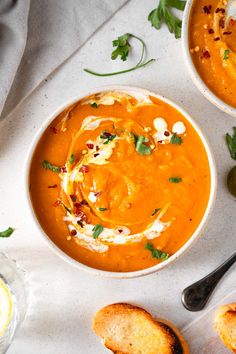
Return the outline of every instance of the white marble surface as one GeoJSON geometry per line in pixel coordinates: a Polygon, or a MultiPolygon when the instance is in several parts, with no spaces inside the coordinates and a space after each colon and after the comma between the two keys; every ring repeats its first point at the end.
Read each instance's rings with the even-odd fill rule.
{"type": "MultiPolygon", "coordinates": [[[[235,200],[228,194],[225,183],[227,171],[234,163],[230,158],[223,137],[235,124],[235,119],[221,112],[206,101],[192,84],[183,61],[181,46],[181,40],[175,40],[164,27],[158,32],[150,27],[146,19],[149,12],[156,4],[155,0],[132,0],[107,23],[99,31],[77,54],[55,72],[45,81],[6,119],[0,122],[0,223],[2,229],[10,225],[17,229],[10,239],[1,240],[1,248],[15,258],[27,269],[31,286],[31,298],[29,312],[8,353],[13,354],[33,353],[38,354],[99,354],[107,353],[91,330],[91,323],[94,312],[104,305],[119,301],[135,303],[151,311],[154,316],[163,317],[172,321],[181,329],[200,314],[187,312],[181,304],[181,292],[183,288],[204,275],[220,263],[232,253],[236,244],[234,231],[236,224],[234,212],[235,200]],[[48,248],[31,220],[25,199],[23,181],[26,153],[36,132],[47,116],[68,99],[82,90],[105,84],[126,84],[144,87],[166,96],[181,104],[196,120],[203,129],[208,137],[214,153],[218,170],[218,193],[214,212],[201,238],[185,256],[170,267],[157,274],[138,279],[120,280],[97,278],[79,271],[63,261],[48,248]],[[124,67],[125,63],[114,63],[110,61],[111,43],[112,39],[125,32],[140,34],[147,44],[149,57],[154,57],[158,59],[154,64],[135,72],[120,76],[108,78],[96,78],[83,72],[81,68],[88,67],[103,70],[124,67]]],[[[234,289],[236,282],[233,268],[215,292],[210,304],[212,304],[234,289]]]]}

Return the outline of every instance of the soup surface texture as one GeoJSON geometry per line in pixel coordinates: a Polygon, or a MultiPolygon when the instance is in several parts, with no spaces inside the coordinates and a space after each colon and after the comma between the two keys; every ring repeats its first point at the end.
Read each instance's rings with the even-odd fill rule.
{"type": "Polygon", "coordinates": [[[193,3],[189,25],[189,45],[192,58],[194,64],[201,77],[205,83],[218,97],[231,106],[236,107],[236,47],[236,21],[228,15],[230,20],[226,21],[227,5],[227,1],[223,0],[195,0],[193,3]]]}
{"type": "Polygon", "coordinates": [[[96,94],[85,98],[72,105],[54,119],[44,132],[35,150],[30,168],[29,185],[34,211],[44,231],[57,246],[73,258],[93,268],[118,272],[128,272],[147,268],[164,261],[182,247],[189,239],[199,224],[205,212],[208,202],[210,190],[210,172],[208,158],[203,144],[197,132],[182,114],[168,104],[154,97],[114,91],[96,94]]]}

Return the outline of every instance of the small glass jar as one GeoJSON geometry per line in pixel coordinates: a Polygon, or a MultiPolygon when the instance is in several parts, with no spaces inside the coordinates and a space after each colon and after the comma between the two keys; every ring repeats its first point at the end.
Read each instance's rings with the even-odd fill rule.
{"type": "MultiPolygon", "coordinates": [[[[27,303],[26,274],[24,270],[20,268],[16,261],[12,260],[4,253],[0,252],[0,286],[3,292],[9,295],[4,297],[4,301],[9,300],[11,310],[10,312],[8,308],[9,314],[9,318],[8,325],[0,336],[0,354],[4,354],[7,350],[12,341],[17,330],[20,326],[25,318],[27,307],[27,303]]],[[[0,321],[1,319],[1,310],[0,312],[0,321]]],[[[3,311],[4,309],[4,303],[3,306],[3,311]]],[[[1,297],[0,302],[1,304],[1,297]]]]}

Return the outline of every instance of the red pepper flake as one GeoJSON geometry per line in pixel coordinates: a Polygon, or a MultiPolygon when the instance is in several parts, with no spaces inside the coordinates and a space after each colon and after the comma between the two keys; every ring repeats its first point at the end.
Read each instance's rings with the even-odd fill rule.
{"type": "Polygon", "coordinates": [[[108,132],[103,132],[103,136],[106,136],[104,137],[109,138],[112,134],[108,132]]]}
{"type": "Polygon", "coordinates": [[[75,212],[75,216],[79,218],[81,222],[81,220],[82,220],[86,222],[87,222],[87,218],[86,214],[82,211],[78,212],[75,212]]]}
{"type": "Polygon", "coordinates": [[[165,130],[164,135],[168,137],[170,134],[167,130],[166,132],[165,130]]]}
{"type": "Polygon", "coordinates": [[[227,31],[223,32],[223,35],[231,35],[233,33],[230,31],[227,31]]]}
{"type": "Polygon", "coordinates": [[[95,157],[99,156],[99,153],[95,153],[94,156],[95,157]]]}
{"type": "Polygon", "coordinates": [[[58,129],[54,127],[50,127],[51,132],[54,132],[52,133],[57,134],[58,133],[58,129]]]}
{"type": "Polygon", "coordinates": [[[76,202],[76,195],[70,195],[71,200],[74,202],[76,202]]]}
{"type": "Polygon", "coordinates": [[[206,59],[210,58],[210,54],[208,50],[202,50],[201,56],[202,60],[203,58],[206,59]]]}
{"type": "Polygon", "coordinates": [[[118,229],[118,232],[121,233],[124,231],[122,229],[118,229]]]}
{"type": "Polygon", "coordinates": [[[96,146],[96,151],[99,151],[99,146],[96,146]]]}
{"type": "Polygon", "coordinates": [[[163,140],[159,140],[158,143],[158,144],[162,144],[163,140]]]}
{"type": "Polygon", "coordinates": [[[55,207],[59,206],[61,203],[61,202],[62,201],[58,200],[52,205],[55,207]]]}
{"type": "Polygon", "coordinates": [[[222,12],[220,13],[224,14],[225,13],[225,9],[223,8],[217,8],[215,12],[216,13],[222,12]]]}
{"type": "Polygon", "coordinates": [[[87,145],[88,149],[93,149],[94,148],[94,144],[89,143],[85,144],[87,145]]]}
{"type": "Polygon", "coordinates": [[[70,235],[72,236],[76,236],[77,232],[74,228],[73,230],[70,231],[70,235]]]}
{"type": "Polygon", "coordinates": [[[94,196],[98,197],[99,196],[103,193],[100,191],[95,193],[94,192],[94,196]]]}
{"type": "Polygon", "coordinates": [[[78,220],[77,223],[77,224],[81,226],[82,229],[84,226],[82,222],[83,221],[78,220]]]}
{"type": "Polygon", "coordinates": [[[57,186],[57,184],[53,184],[55,185],[48,186],[48,188],[56,188],[57,186]]]}
{"type": "Polygon", "coordinates": [[[80,208],[81,204],[77,202],[75,204],[74,202],[74,207],[79,208],[80,208]]]}
{"type": "Polygon", "coordinates": [[[67,173],[67,170],[65,166],[61,167],[61,173],[67,173]]]}
{"type": "Polygon", "coordinates": [[[88,173],[89,171],[89,166],[85,165],[82,165],[79,171],[83,173],[88,173]]]}
{"type": "Polygon", "coordinates": [[[232,17],[229,22],[231,26],[234,26],[235,25],[235,21],[232,17]]]}
{"type": "Polygon", "coordinates": [[[222,27],[222,30],[225,26],[225,21],[223,17],[221,17],[219,21],[219,25],[221,29],[222,27]]]}
{"type": "Polygon", "coordinates": [[[88,202],[87,201],[83,199],[79,204],[79,206],[83,206],[88,205],[88,202]]]}
{"type": "Polygon", "coordinates": [[[214,30],[213,29],[209,29],[208,32],[209,34],[213,34],[214,32],[214,30]]]}
{"type": "Polygon", "coordinates": [[[210,14],[211,12],[212,6],[210,5],[205,5],[204,7],[203,5],[202,11],[207,14],[210,14]]]}
{"type": "Polygon", "coordinates": [[[220,37],[216,37],[215,36],[214,41],[219,41],[220,39],[220,37]]]}

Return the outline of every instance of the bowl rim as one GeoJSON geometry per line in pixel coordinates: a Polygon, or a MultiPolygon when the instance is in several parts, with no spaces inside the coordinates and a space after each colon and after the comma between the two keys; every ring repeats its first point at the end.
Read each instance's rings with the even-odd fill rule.
{"type": "Polygon", "coordinates": [[[195,0],[187,0],[183,16],[182,29],[182,47],[185,63],[187,64],[187,68],[191,78],[195,85],[198,89],[211,103],[224,112],[236,118],[236,108],[226,103],[221,99],[212,91],[208,87],[203,80],[197,70],[192,60],[191,54],[189,48],[189,22],[192,6],[195,0]]]}
{"type": "Polygon", "coordinates": [[[160,270],[174,262],[188,250],[200,236],[205,225],[212,211],[214,204],[216,195],[217,183],[215,162],[210,147],[206,138],[196,123],[184,109],[170,99],[146,89],[138,87],[122,85],[106,85],[90,89],[81,91],[75,96],[67,100],[61,105],[51,114],[47,117],[35,135],[29,148],[26,158],[24,172],[24,183],[25,195],[31,216],[40,234],[50,248],[65,261],[79,269],[94,275],[105,277],[122,279],[135,278],[151,274],[160,270]],[[87,96],[100,92],[108,92],[111,91],[121,91],[132,94],[137,93],[147,95],[151,95],[167,103],[179,111],[187,119],[197,132],[205,148],[208,157],[211,179],[210,193],[208,203],[202,219],[197,228],[187,242],[174,254],[167,260],[151,267],[136,271],[122,272],[116,272],[96,269],[79,262],[68,255],[52,241],[43,229],[38,220],[31,201],[29,186],[29,174],[31,165],[31,161],[36,147],[45,130],[57,115],[63,111],[67,107],[87,96]]]}

